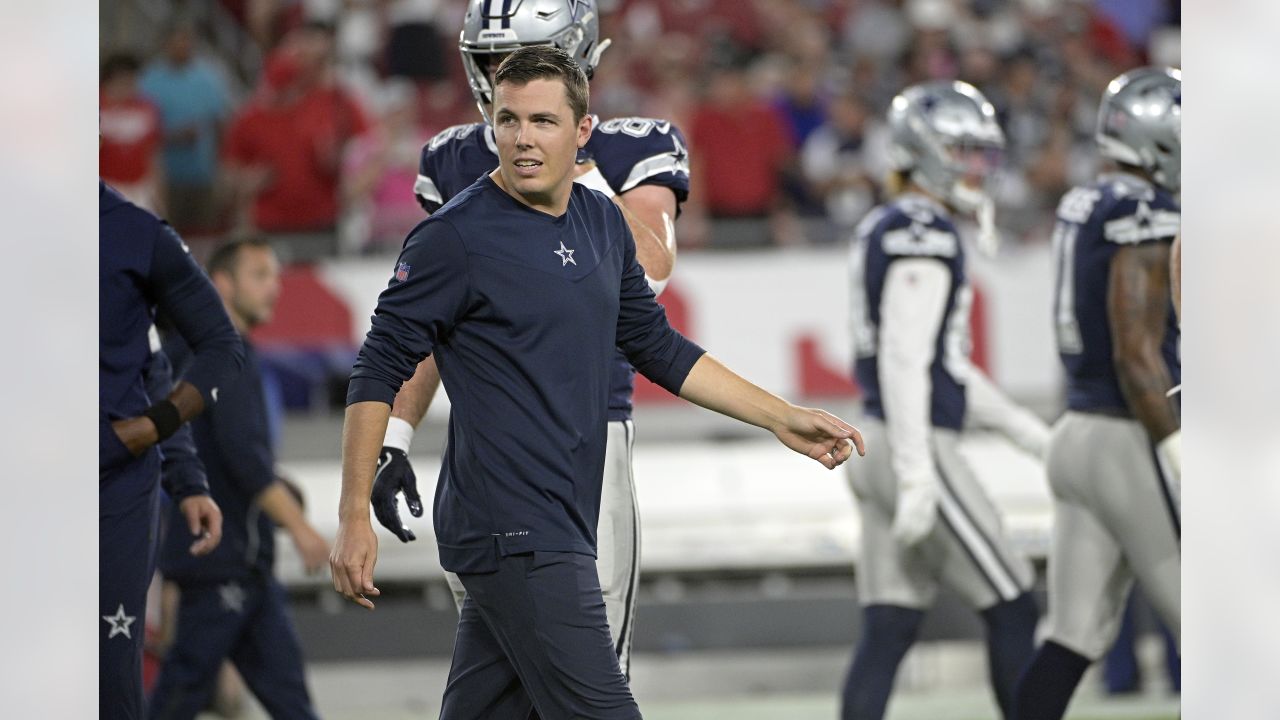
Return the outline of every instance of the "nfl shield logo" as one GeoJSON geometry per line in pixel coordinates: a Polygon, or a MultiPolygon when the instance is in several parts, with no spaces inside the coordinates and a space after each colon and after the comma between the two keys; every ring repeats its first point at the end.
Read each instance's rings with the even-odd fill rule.
{"type": "Polygon", "coordinates": [[[398,281],[403,282],[408,278],[411,267],[409,263],[399,263],[396,269],[394,277],[398,281]]]}

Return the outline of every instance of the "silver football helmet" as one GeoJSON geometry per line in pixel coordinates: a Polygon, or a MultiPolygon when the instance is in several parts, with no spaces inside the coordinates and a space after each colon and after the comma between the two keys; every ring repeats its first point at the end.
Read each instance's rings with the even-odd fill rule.
{"type": "Polygon", "coordinates": [[[553,45],[563,50],[576,60],[589,79],[611,40],[598,41],[599,19],[596,0],[470,0],[459,40],[459,47],[472,93],[486,122],[491,122],[489,111],[493,101],[491,76],[502,56],[524,46],[553,45]]]}
{"type": "Polygon", "coordinates": [[[933,81],[908,87],[893,99],[888,115],[892,141],[891,160],[896,170],[909,172],[911,180],[927,191],[964,212],[975,213],[985,205],[990,205],[990,182],[1002,159],[1005,139],[992,106],[982,93],[968,83],[957,81],[933,81]],[[964,181],[976,175],[980,181],[975,188],[964,181]]]}
{"type": "Polygon", "coordinates": [[[1147,67],[1124,73],[1110,82],[1101,100],[1096,131],[1096,139],[1101,154],[1115,161],[1146,170],[1157,185],[1175,193],[1180,190],[1181,80],[1180,69],[1147,67]]]}

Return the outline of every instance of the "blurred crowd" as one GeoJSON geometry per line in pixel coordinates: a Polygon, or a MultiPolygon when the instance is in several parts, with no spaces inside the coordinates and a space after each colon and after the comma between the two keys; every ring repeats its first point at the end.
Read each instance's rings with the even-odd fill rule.
{"type": "MultiPolygon", "coordinates": [[[[1008,243],[1047,241],[1055,199],[1097,170],[1092,137],[1098,99],[1107,81],[1125,69],[1148,63],[1178,65],[1180,13],[1178,0],[601,0],[602,36],[613,39],[592,82],[592,110],[602,118],[636,115],[669,119],[682,128],[689,142],[693,188],[677,228],[682,248],[823,244],[842,241],[864,213],[879,201],[890,145],[881,119],[898,88],[926,79],[959,78],[978,86],[995,104],[1009,144],[997,191],[1000,230],[1008,243]]],[[[100,90],[100,174],[130,198],[161,213],[193,241],[249,231],[272,236],[297,257],[394,251],[423,214],[411,193],[421,147],[432,135],[451,125],[479,120],[455,47],[466,0],[223,0],[213,3],[169,3],[147,46],[116,46],[104,32],[100,90]],[[215,16],[235,27],[241,42],[230,46],[209,28],[215,16]],[[244,70],[247,46],[261,59],[244,70]]]]}

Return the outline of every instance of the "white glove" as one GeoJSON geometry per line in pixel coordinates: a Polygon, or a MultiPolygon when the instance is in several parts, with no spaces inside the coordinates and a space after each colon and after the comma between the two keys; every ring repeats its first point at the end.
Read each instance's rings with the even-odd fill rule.
{"type": "Polygon", "coordinates": [[[907,548],[916,545],[929,535],[933,529],[937,516],[939,493],[936,483],[924,482],[900,484],[892,530],[894,537],[907,548]]]}
{"type": "Polygon", "coordinates": [[[581,184],[589,188],[604,193],[607,197],[613,198],[616,194],[600,171],[598,166],[593,166],[590,170],[574,178],[574,182],[581,184]]]}
{"type": "Polygon", "coordinates": [[[1181,430],[1176,430],[1156,445],[1156,453],[1161,469],[1168,480],[1170,492],[1175,506],[1180,514],[1181,449],[1181,430]]]}

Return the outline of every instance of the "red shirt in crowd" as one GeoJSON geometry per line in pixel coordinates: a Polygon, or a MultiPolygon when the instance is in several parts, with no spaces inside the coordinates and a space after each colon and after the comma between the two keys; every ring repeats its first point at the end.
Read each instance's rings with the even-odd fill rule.
{"type": "Polygon", "coordinates": [[[790,152],[789,135],[775,110],[763,102],[753,101],[735,108],[727,108],[711,104],[702,105],[694,114],[690,139],[692,152],[699,158],[704,177],[700,187],[703,201],[709,213],[718,216],[760,216],[768,213],[779,190],[779,177],[790,152]]]}
{"type": "Polygon", "coordinates": [[[99,174],[106,182],[114,184],[134,184],[146,179],[152,168],[161,144],[162,136],[159,112],[149,101],[137,96],[122,100],[100,99],[99,128],[101,138],[99,157],[99,174]]]}
{"type": "Polygon", "coordinates": [[[292,104],[280,105],[258,101],[251,102],[232,122],[225,143],[225,156],[239,166],[270,168],[270,180],[254,201],[253,214],[255,227],[266,232],[297,232],[332,228],[337,220],[340,159],[343,146],[348,140],[365,132],[370,126],[360,106],[340,88],[315,88],[292,104]]]}

